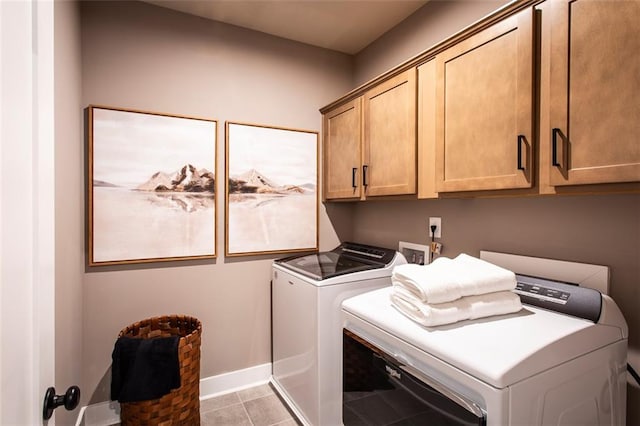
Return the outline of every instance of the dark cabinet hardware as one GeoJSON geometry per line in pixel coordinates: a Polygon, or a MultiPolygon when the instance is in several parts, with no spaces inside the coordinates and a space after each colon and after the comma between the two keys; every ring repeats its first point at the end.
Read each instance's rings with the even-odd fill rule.
{"type": "Polygon", "coordinates": [[[559,132],[560,134],[560,129],[558,128],[553,128],[552,131],[552,166],[556,167],[560,167],[561,165],[558,161],[557,151],[558,137],[559,132]]]}
{"type": "Polygon", "coordinates": [[[525,136],[523,135],[518,135],[517,140],[517,169],[520,170],[525,170],[525,167],[523,166],[522,159],[522,145],[525,141],[525,136]]]}
{"type": "Polygon", "coordinates": [[[368,185],[367,180],[367,173],[368,167],[367,165],[363,165],[363,176],[362,180],[363,182],[363,186],[366,187],[368,185]]]}
{"type": "Polygon", "coordinates": [[[69,387],[64,395],[55,395],[55,387],[49,387],[46,392],[44,399],[43,410],[43,419],[47,420],[51,418],[55,409],[64,404],[65,409],[70,411],[74,409],[78,406],[80,399],[80,391],[79,387],[74,385],[74,386],[69,387]]]}
{"type": "Polygon", "coordinates": [[[355,167],[353,168],[352,169],[352,187],[355,189],[357,186],[356,182],[356,178],[357,168],[355,167]]]}

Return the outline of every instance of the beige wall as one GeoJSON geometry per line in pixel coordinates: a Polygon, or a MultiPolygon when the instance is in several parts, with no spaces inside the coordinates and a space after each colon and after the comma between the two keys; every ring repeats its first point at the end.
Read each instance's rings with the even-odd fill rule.
{"type": "MultiPolygon", "coordinates": [[[[82,139],[83,129],[81,107],[80,11],[77,2],[54,2],[54,19],[55,129],[55,204],[56,208],[55,225],[55,333],[55,385],[58,394],[63,394],[70,385],[82,385],[82,343],[83,323],[82,290],[84,254],[84,216],[83,183],[84,179],[82,139]]],[[[73,424],[80,409],[71,412],[58,408],[54,413],[57,425],[73,424]]],[[[87,399],[83,398],[82,405],[86,405],[87,399]]]]}
{"type": "Polygon", "coordinates": [[[408,201],[383,201],[357,204],[354,218],[354,240],[396,248],[399,240],[425,244],[428,240],[428,217],[442,217],[442,237],[439,241],[444,245],[443,256],[451,257],[463,252],[477,256],[480,250],[487,250],[605,265],[611,267],[611,294],[623,312],[630,328],[630,346],[640,349],[640,263],[640,194],[621,195],[528,197],[480,199],[455,199],[408,201]]]}
{"type": "MultiPolygon", "coordinates": [[[[218,142],[218,259],[214,261],[192,261],[132,266],[88,268],[84,276],[84,371],[84,387],[92,402],[107,400],[110,376],[111,352],[118,332],[129,323],[151,316],[178,313],[193,315],[203,322],[201,376],[206,377],[270,362],[270,270],[273,256],[224,259],[224,120],[275,125],[321,131],[320,107],[351,89],[352,58],[348,56],[171,11],[139,2],[82,2],[82,105],[96,104],[217,119],[219,123],[218,142]]],[[[322,249],[332,248],[339,242],[325,208],[320,206],[320,240],[322,249]]],[[[332,220],[349,222],[350,208],[331,206],[332,220]]],[[[81,169],[81,162],[69,165],[81,169]]]]}
{"type": "Polygon", "coordinates": [[[355,57],[354,82],[359,85],[383,73],[451,36],[455,33],[479,20],[509,2],[505,0],[431,0],[397,26],[369,45],[355,57]]]}

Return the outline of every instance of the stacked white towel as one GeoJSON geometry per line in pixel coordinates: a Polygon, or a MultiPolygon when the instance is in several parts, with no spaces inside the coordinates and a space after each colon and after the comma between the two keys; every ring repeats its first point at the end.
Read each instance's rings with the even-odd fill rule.
{"type": "Polygon", "coordinates": [[[462,254],[454,259],[442,257],[425,266],[413,264],[400,265],[394,268],[392,276],[393,289],[390,297],[394,307],[413,320],[425,326],[434,326],[447,324],[467,319],[473,319],[516,312],[522,308],[519,296],[511,291],[516,287],[516,278],[513,272],[468,255],[462,254]]]}

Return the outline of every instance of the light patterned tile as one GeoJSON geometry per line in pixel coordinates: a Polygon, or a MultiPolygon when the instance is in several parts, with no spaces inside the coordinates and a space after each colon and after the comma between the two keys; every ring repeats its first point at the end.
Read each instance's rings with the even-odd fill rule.
{"type": "Polygon", "coordinates": [[[264,384],[239,391],[237,392],[240,398],[240,400],[244,402],[263,397],[275,394],[273,390],[269,384],[264,384]]]}
{"type": "Polygon", "coordinates": [[[207,412],[201,415],[201,426],[217,426],[222,425],[245,426],[252,426],[252,423],[242,403],[238,403],[224,408],[207,412]]]}
{"type": "Polygon", "coordinates": [[[236,392],[232,392],[232,393],[221,395],[203,400],[200,403],[200,411],[205,412],[215,410],[242,402],[236,392]]]}
{"type": "Polygon", "coordinates": [[[267,426],[276,424],[292,418],[291,415],[280,400],[277,395],[273,394],[268,396],[251,400],[244,403],[245,406],[251,420],[255,426],[267,426]]]}

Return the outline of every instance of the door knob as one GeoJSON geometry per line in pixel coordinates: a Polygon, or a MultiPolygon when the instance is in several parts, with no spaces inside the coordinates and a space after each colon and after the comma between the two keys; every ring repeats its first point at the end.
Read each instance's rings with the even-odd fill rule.
{"type": "Polygon", "coordinates": [[[47,420],[52,417],[54,409],[64,404],[65,409],[70,411],[74,409],[78,406],[80,399],[80,391],[79,387],[74,385],[74,386],[69,387],[64,395],[55,395],[55,387],[49,387],[45,394],[43,408],[43,419],[47,420]]]}

